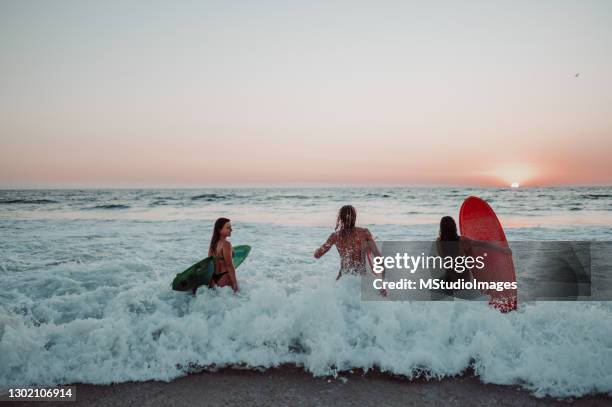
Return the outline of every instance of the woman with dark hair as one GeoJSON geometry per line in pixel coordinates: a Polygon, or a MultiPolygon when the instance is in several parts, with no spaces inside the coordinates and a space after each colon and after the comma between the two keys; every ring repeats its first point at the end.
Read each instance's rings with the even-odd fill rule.
{"type": "Polygon", "coordinates": [[[368,229],[355,226],[356,220],[356,211],[354,207],[350,205],[345,205],[339,210],[337,218],[335,231],[330,235],[325,243],[315,251],[314,257],[318,259],[331,249],[335,244],[340,256],[341,265],[339,273],[336,279],[338,279],[344,274],[362,274],[366,272],[366,253],[372,253],[376,256],[381,256],[374,242],[372,235],[368,229]]]}
{"type": "MultiPolygon", "coordinates": [[[[457,226],[454,220],[451,216],[443,216],[440,221],[440,225],[439,236],[436,241],[438,254],[443,257],[449,256],[453,257],[464,256],[474,256],[473,247],[479,247],[507,253],[511,253],[510,249],[500,246],[490,242],[471,239],[464,236],[460,236],[457,232],[457,226]]],[[[462,279],[469,281],[471,280],[471,273],[467,270],[460,272],[450,269],[446,271],[445,281],[455,281],[462,279]]]]}
{"type": "Polygon", "coordinates": [[[235,292],[238,291],[238,284],[236,278],[236,274],[232,259],[232,244],[226,239],[231,235],[232,229],[230,219],[226,218],[220,218],[215,221],[212,236],[208,252],[208,256],[214,256],[215,266],[215,271],[209,283],[210,288],[217,286],[221,287],[230,285],[235,292]]]}

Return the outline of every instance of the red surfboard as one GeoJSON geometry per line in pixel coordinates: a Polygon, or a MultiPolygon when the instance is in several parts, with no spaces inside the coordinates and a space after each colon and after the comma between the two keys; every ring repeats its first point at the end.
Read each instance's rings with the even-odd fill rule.
{"type": "MultiPolygon", "coordinates": [[[[493,209],[482,199],[471,195],[463,203],[460,210],[459,219],[461,235],[474,240],[485,241],[509,248],[504,231],[493,209]]],[[[474,256],[483,256],[486,252],[485,268],[479,270],[474,268],[471,273],[477,281],[490,282],[517,282],[511,253],[506,253],[481,247],[473,246],[474,256]]],[[[489,304],[503,312],[517,310],[517,289],[507,289],[502,291],[490,290],[485,292],[489,297],[489,304]]]]}

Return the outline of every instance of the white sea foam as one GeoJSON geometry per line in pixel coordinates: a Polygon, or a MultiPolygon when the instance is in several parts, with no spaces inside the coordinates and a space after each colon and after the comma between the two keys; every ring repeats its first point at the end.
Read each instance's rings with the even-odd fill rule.
{"type": "MultiPolygon", "coordinates": [[[[253,244],[253,252],[237,272],[242,291],[200,289],[197,296],[171,291],[169,284],[176,273],[203,256],[210,233],[211,220],[142,220],[129,219],[59,220],[50,216],[46,219],[5,218],[0,224],[0,286],[0,387],[82,382],[99,384],[135,380],[168,380],[203,366],[273,367],[286,363],[299,364],[314,375],[334,375],[343,370],[375,368],[410,377],[423,374],[433,378],[457,375],[472,367],[483,382],[520,385],[538,395],[561,397],[612,392],[612,303],[543,302],[520,305],[520,310],[503,315],[483,303],[458,302],[365,302],[360,300],[359,279],[346,277],[334,282],[338,260],[333,252],[318,261],[312,258],[313,249],[325,239],[330,230],[325,227],[234,222],[234,244],[253,244]]],[[[531,238],[557,232],[556,238],[608,235],[609,229],[583,226],[570,229],[523,228],[509,231],[510,237],[531,238]]],[[[387,238],[422,238],[436,233],[435,225],[396,226],[379,224],[369,226],[377,236],[387,238]]],[[[209,219],[218,215],[206,212],[209,219]]]]}

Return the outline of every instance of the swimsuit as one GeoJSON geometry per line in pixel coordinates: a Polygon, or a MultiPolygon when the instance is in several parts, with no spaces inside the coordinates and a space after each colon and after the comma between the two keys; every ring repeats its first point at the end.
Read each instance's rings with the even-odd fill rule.
{"type": "Polygon", "coordinates": [[[213,273],[212,278],[212,280],[216,283],[214,284],[218,284],[219,280],[225,275],[230,273],[226,271],[225,272],[219,273],[213,273]]]}
{"type": "MultiPolygon", "coordinates": [[[[214,281],[215,284],[218,284],[219,280],[225,275],[230,273],[227,271],[223,271],[225,272],[217,273],[218,272],[213,273],[211,281],[214,281]]],[[[219,262],[224,262],[224,260],[223,256],[215,256],[214,260],[219,262]]],[[[220,268],[217,263],[215,269],[220,269],[220,268]]],[[[210,287],[210,282],[209,285],[210,287]]]]}

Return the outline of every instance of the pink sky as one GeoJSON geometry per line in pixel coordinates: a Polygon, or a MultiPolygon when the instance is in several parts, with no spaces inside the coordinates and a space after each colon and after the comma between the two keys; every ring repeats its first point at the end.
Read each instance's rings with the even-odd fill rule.
{"type": "Polygon", "coordinates": [[[475,2],[469,7],[452,2],[413,5],[378,2],[365,6],[323,2],[291,7],[283,2],[264,2],[259,9],[207,3],[178,6],[156,4],[144,10],[112,2],[103,4],[4,2],[0,6],[0,170],[0,187],[258,186],[365,185],[507,185],[612,184],[612,4],[605,2],[541,2],[475,2]]]}

